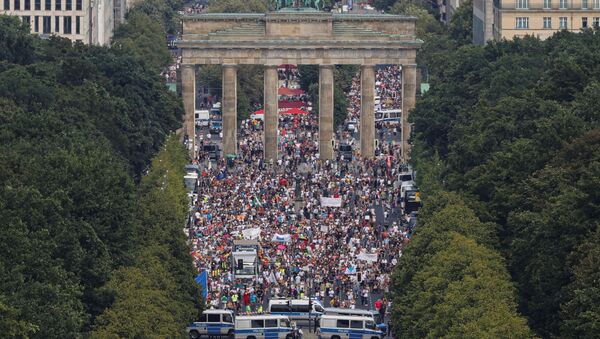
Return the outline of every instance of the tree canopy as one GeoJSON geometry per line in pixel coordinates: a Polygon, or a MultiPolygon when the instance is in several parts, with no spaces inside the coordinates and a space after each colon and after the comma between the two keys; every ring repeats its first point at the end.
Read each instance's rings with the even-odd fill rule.
{"type": "Polygon", "coordinates": [[[453,191],[460,195],[481,221],[493,224],[498,238],[497,247],[506,259],[509,271],[517,287],[519,311],[527,318],[532,328],[542,337],[584,337],[597,328],[598,310],[592,303],[599,297],[586,275],[594,276],[589,257],[582,249],[592,251],[595,247],[592,237],[596,233],[598,216],[598,148],[600,73],[598,68],[600,40],[596,30],[585,30],[580,33],[560,32],[544,41],[531,37],[489,43],[486,47],[468,45],[469,9],[454,15],[448,31],[426,41],[418,56],[418,62],[428,70],[431,89],[418,102],[410,117],[414,125],[414,158],[423,187],[433,189],[426,196],[435,196],[439,190],[453,191]]]}
{"type": "MultiPolygon", "coordinates": [[[[18,17],[0,15],[0,218],[4,221],[0,231],[0,314],[0,333],[16,337],[80,337],[94,326],[97,316],[118,308],[122,303],[114,284],[125,280],[118,273],[147,263],[139,260],[143,232],[151,223],[141,215],[149,204],[147,194],[138,191],[137,183],[169,134],[180,126],[183,109],[179,99],[168,91],[157,71],[161,53],[165,43],[164,29],[141,14],[132,14],[130,22],[121,26],[117,40],[148,43],[145,58],[131,54],[125,48],[89,46],[54,37],[46,40],[32,36],[18,17]]],[[[174,188],[171,204],[153,205],[154,213],[171,218],[153,218],[152,222],[163,233],[155,237],[153,251],[169,268],[167,276],[158,268],[152,273],[161,274],[164,286],[174,286],[167,295],[172,307],[168,310],[174,321],[170,326],[180,329],[194,316],[198,297],[192,277],[193,272],[181,229],[185,220],[186,196],[179,176],[180,188],[174,188]]],[[[182,171],[180,158],[166,159],[182,171]]]]}

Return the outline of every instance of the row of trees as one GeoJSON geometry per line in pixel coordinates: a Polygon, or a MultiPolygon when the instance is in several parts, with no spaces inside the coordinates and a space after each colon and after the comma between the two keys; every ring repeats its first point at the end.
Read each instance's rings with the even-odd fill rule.
{"type": "MultiPolygon", "coordinates": [[[[599,31],[587,30],[580,33],[560,32],[544,42],[532,37],[490,43],[484,47],[470,45],[469,20],[471,7],[454,16],[449,30],[440,33],[426,26],[423,31],[426,41],[418,56],[419,64],[427,67],[431,90],[421,98],[410,116],[415,126],[413,160],[418,168],[421,185],[428,196],[427,205],[436,201],[441,190],[454,191],[485,225],[489,225],[499,240],[487,246],[498,250],[502,254],[517,290],[518,311],[526,317],[531,328],[540,336],[574,338],[597,336],[600,323],[598,280],[599,227],[600,143],[600,72],[598,68],[600,41],[599,31]]],[[[409,259],[420,241],[421,232],[428,233],[434,213],[426,212],[406,255],[409,259]]],[[[457,241],[456,235],[446,237],[448,246],[457,241]]],[[[395,286],[402,296],[409,287],[395,286]]],[[[403,267],[398,275],[400,283],[404,278],[403,267]]],[[[429,259],[418,259],[420,263],[430,264],[429,259]]],[[[399,316],[412,313],[399,309],[399,316]]],[[[453,204],[450,209],[459,211],[461,207],[453,204]]],[[[469,237],[471,231],[460,234],[469,237]]]]}
{"type": "Polygon", "coordinates": [[[135,338],[151,336],[164,337],[181,337],[184,324],[198,317],[198,310],[201,310],[199,287],[195,282],[188,248],[181,230],[188,213],[186,191],[183,183],[184,167],[188,161],[187,152],[180,143],[177,136],[173,135],[167,141],[164,147],[153,160],[149,174],[143,177],[140,185],[136,213],[140,226],[138,234],[135,259],[132,265],[119,268],[101,289],[102,293],[113,296],[112,305],[96,318],[94,329],[91,333],[91,338],[103,338],[112,337],[135,338]]]}
{"type": "MultiPolygon", "coordinates": [[[[158,70],[168,62],[164,27],[142,11],[134,11],[128,16],[131,20],[117,30],[113,48],[81,45],[62,38],[42,40],[30,35],[29,28],[16,17],[0,16],[0,219],[4,220],[0,232],[0,332],[10,336],[62,338],[78,337],[94,328],[99,334],[110,328],[110,314],[122,305],[121,284],[131,283],[137,291],[142,281],[127,280],[133,273],[131,267],[144,267],[143,282],[169,294],[170,312],[179,330],[193,315],[197,295],[190,277],[192,269],[181,231],[185,218],[182,214],[184,194],[173,186],[173,195],[182,194],[169,205],[164,203],[152,205],[150,183],[143,184],[140,193],[136,184],[169,133],[180,127],[183,108],[177,97],[167,90],[158,70]],[[149,241],[148,229],[169,231],[152,236],[153,241],[149,241]],[[151,213],[146,206],[154,206],[151,213]]],[[[117,332],[122,337],[132,332],[117,332]]],[[[170,158],[176,168],[181,164],[170,158]]],[[[145,313],[141,303],[138,312],[145,313]]]]}
{"type": "Polygon", "coordinates": [[[502,257],[495,248],[498,242],[493,223],[482,223],[458,194],[436,191],[431,193],[419,218],[419,225],[412,241],[405,248],[393,276],[393,297],[392,330],[397,338],[531,338],[532,334],[526,323],[526,319],[518,314],[514,288],[502,257]]]}

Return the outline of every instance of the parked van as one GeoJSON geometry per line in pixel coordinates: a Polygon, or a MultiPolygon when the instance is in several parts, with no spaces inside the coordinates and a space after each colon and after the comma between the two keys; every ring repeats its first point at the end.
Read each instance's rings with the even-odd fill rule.
{"type": "Polygon", "coordinates": [[[262,315],[238,316],[235,320],[235,339],[295,339],[301,336],[300,330],[293,326],[291,322],[287,316],[278,315],[260,314],[262,315]]]}
{"type": "Polygon", "coordinates": [[[203,336],[207,337],[210,336],[224,336],[233,339],[234,335],[234,314],[232,310],[213,309],[205,310],[200,317],[199,321],[191,324],[186,328],[190,338],[199,338],[203,336]]]}
{"type": "Polygon", "coordinates": [[[276,299],[272,300],[269,300],[268,312],[272,314],[287,315],[290,319],[299,320],[309,320],[309,318],[315,318],[321,316],[324,312],[324,308],[321,302],[317,300],[301,299],[276,299]]]}
{"type": "Polygon", "coordinates": [[[355,316],[359,316],[372,318],[375,322],[378,329],[382,331],[383,333],[387,333],[387,326],[384,321],[379,312],[371,310],[354,309],[342,308],[325,308],[325,315],[338,315],[355,316]]]}
{"type": "Polygon", "coordinates": [[[317,331],[317,335],[319,339],[380,339],[384,337],[384,333],[378,329],[373,318],[356,316],[334,315],[323,315],[320,319],[320,325],[317,331]]]}

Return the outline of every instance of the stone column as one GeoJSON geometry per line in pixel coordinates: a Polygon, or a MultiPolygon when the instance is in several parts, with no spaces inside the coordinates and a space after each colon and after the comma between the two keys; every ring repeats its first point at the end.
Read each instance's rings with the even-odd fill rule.
{"type": "Polygon", "coordinates": [[[402,161],[407,162],[410,158],[410,146],[408,142],[409,138],[410,138],[411,126],[408,122],[408,117],[411,109],[414,108],[416,101],[416,64],[411,64],[407,65],[402,65],[402,122],[402,161]]]}
{"type": "Polygon", "coordinates": [[[196,65],[184,64],[181,71],[182,81],[182,95],[185,113],[184,120],[184,133],[188,135],[191,147],[189,151],[192,159],[196,158],[196,154],[194,151],[196,142],[195,141],[195,95],[196,91],[195,66],[196,65]]]}
{"type": "Polygon", "coordinates": [[[333,75],[334,65],[321,65],[319,69],[319,153],[320,159],[326,160],[333,159],[333,147],[332,143],[334,126],[333,125],[334,95],[334,80],[333,75]]]}
{"type": "Polygon", "coordinates": [[[223,148],[223,155],[230,154],[237,154],[237,65],[222,65],[222,106],[223,128],[223,138],[222,142],[223,148]]]}
{"type": "Polygon", "coordinates": [[[278,142],[278,77],[277,66],[273,65],[269,65],[264,67],[264,154],[265,160],[272,160],[275,162],[277,160],[278,142]]]}
{"type": "Polygon", "coordinates": [[[374,118],[375,75],[374,65],[361,65],[361,102],[360,125],[360,134],[361,156],[367,158],[374,158],[375,123],[374,118]]]}

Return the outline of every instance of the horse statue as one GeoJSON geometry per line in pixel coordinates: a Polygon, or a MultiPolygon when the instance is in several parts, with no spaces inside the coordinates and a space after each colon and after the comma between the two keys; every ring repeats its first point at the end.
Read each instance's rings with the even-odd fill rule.
{"type": "Polygon", "coordinates": [[[270,0],[271,5],[270,7],[276,9],[274,10],[279,10],[283,8],[289,8],[296,7],[301,4],[304,8],[314,8],[320,10],[322,0],[270,0]]]}

